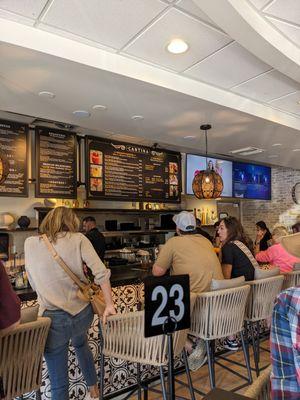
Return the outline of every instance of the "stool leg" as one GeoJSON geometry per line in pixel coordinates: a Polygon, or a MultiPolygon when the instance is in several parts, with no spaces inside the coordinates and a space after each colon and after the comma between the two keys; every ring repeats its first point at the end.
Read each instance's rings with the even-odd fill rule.
{"type": "Polygon", "coordinates": [[[163,368],[162,366],[159,367],[160,371],[161,386],[162,388],[163,400],[167,400],[166,388],[165,384],[163,368]]]}
{"type": "Polygon", "coordinates": [[[249,358],[249,354],[247,351],[247,350],[244,338],[244,332],[242,331],[240,332],[242,347],[243,351],[246,365],[248,376],[248,381],[250,385],[252,382],[252,377],[250,363],[249,358]]]}
{"type": "Polygon", "coordinates": [[[215,387],[215,380],[213,363],[212,356],[210,349],[210,342],[207,340],[205,340],[206,347],[207,353],[208,364],[209,372],[210,383],[211,389],[214,389],[215,387]]]}
{"type": "Polygon", "coordinates": [[[183,349],[183,358],[185,366],[186,373],[188,382],[191,399],[191,400],[195,400],[195,398],[193,386],[192,381],[188,364],[187,356],[186,351],[187,350],[183,349]]]}
{"type": "Polygon", "coordinates": [[[100,400],[103,400],[104,394],[104,383],[105,365],[105,361],[103,352],[101,350],[100,361],[100,377],[99,381],[100,383],[100,400]]]}
{"type": "Polygon", "coordinates": [[[41,400],[41,392],[39,388],[36,392],[35,396],[36,400],[41,400]]]}
{"type": "Polygon", "coordinates": [[[260,361],[260,321],[258,321],[256,322],[257,332],[257,355],[258,365],[260,361]]]}
{"type": "Polygon", "coordinates": [[[253,352],[254,361],[255,365],[255,369],[257,377],[259,376],[259,369],[257,356],[256,339],[255,341],[254,330],[253,324],[254,323],[250,322],[250,329],[252,342],[253,352]]]}
{"type": "Polygon", "coordinates": [[[141,379],[141,367],[140,363],[137,363],[137,376],[138,392],[138,400],[142,400],[142,396],[141,379]]]}

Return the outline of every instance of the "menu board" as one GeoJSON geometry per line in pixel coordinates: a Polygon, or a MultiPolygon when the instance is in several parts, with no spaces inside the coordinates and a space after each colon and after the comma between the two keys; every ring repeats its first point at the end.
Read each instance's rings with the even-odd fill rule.
{"type": "Polygon", "coordinates": [[[28,125],[10,121],[0,120],[0,155],[1,175],[6,177],[0,185],[0,196],[24,197],[28,196],[27,158],[28,144],[28,125]]]}
{"type": "Polygon", "coordinates": [[[77,145],[75,133],[43,127],[36,127],[36,169],[37,173],[36,192],[36,197],[70,199],[77,198],[77,172],[76,151],[77,145]]]}
{"type": "Polygon", "coordinates": [[[160,149],[125,143],[101,139],[94,137],[86,137],[87,183],[88,199],[100,198],[98,199],[107,199],[135,201],[171,202],[178,203],[181,199],[181,157],[180,153],[160,149]]]}

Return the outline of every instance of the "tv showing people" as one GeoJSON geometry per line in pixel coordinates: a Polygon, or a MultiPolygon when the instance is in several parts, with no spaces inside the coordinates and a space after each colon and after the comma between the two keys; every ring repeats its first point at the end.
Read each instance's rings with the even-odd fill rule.
{"type": "Polygon", "coordinates": [[[271,200],[271,168],[266,166],[237,162],[233,162],[233,196],[239,198],[255,199],[264,200],[271,200]]]}
{"type": "Polygon", "coordinates": [[[224,186],[223,191],[221,197],[232,197],[232,162],[224,160],[207,157],[196,155],[191,154],[187,154],[186,159],[186,194],[193,194],[192,184],[194,177],[199,171],[204,170],[208,168],[212,169],[216,172],[222,177],[224,186]]]}

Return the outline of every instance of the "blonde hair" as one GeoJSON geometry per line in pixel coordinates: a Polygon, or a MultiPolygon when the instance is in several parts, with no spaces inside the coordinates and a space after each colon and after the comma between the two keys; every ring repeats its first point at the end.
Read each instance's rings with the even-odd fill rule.
{"type": "Polygon", "coordinates": [[[40,226],[40,231],[42,234],[46,234],[51,241],[55,242],[59,233],[62,232],[78,232],[80,224],[80,222],[78,218],[72,209],[64,207],[58,207],[48,212],[48,213],[42,222],[40,226]]]}
{"type": "Polygon", "coordinates": [[[272,236],[275,242],[279,242],[277,241],[283,236],[285,236],[289,234],[287,228],[285,226],[281,225],[274,227],[273,231],[272,232],[272,236]]]}

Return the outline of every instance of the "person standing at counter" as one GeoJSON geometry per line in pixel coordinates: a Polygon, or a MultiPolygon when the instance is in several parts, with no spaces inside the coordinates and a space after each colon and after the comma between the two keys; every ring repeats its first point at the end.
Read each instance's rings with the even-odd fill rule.
{"type": "Polygon", "coordinates": [[[262,251],[266,250],[269,246],[268,242],[272,237],[271,233],[267,227],[266,223],[263,221],[258,221],[256,224],[256,228],[257,232],[255,242],[255,247],[258,251],[262,251]]]}
{"type": "Polygon", "coordinates": [[[105,251],[105,239],[103,235],[98,229],[97,227],[95,218],[91,216],[88,216],[83,219],[83,229],[85,233],[85,236],[89,239],[93,246],[100,259],[102,260],[104,259],[105,251]]]}
{"type": "Polygon", "coordinates": [[[194,215],[186,211],[181,212],[172,218],[176,225],[176,232],[178,236],[169,239],[162,248],[154,265],[152,270],[153,276],[163,276],[170,269],[171,275],[189,274],[190,278],[190,289],[192,292],[199,293],[209,290],[212,279],[223,279],[220,263],[215,253],[212,245],[210,241],[196,232],[196,221],[194,215]]]}
{"type": "MultiPolygon", "coordinates": [[[[31,286],[37,293],[40,310],[40,315],[50,317],[52,321],[45,349],[45,358],[48,368],[51,385],[51,400],[69,400],[68,379],[68,349],[70,339],[75,349],[82,372],[89,388],[89,393],[86,399],[99,398],[96,372],[92,353],[87,343],[87,332],[93,320],[94,315],[91,305],[79,299],[77,295],[78,287],[54,259],[42,237],[36,236],[25,240],[25,266],[31,286]]],[[[115,314],[111,293],[110,279],[110,273],[99,258],[89,240],[82,234],[78,232],[80,222],[71,208],[57,207],[48,213],[40,227],[40,232],[46,235],[59,255],[69,267],[82,281],[86,281],[83,269],[84,262],[89,267],[94,276],[94,282],[100,285],[105,299],[106,306],[103,316],[104,323],[109,315],[115,314]]]]}

